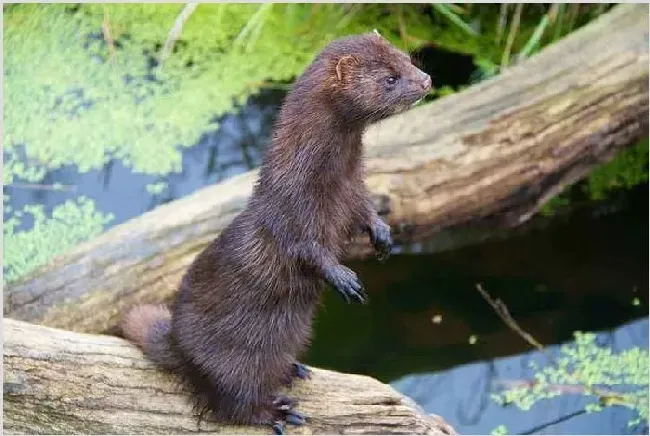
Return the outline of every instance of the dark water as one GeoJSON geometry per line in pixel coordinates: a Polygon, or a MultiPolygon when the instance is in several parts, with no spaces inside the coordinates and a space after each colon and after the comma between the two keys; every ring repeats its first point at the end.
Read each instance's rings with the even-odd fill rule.
{"type": "Polygon", "coordinates": [[[518,323],[541,343],[551,344],[569,340],[575,330],[599,330],[615,328],[626,321],[646,317],[648,313],[648,187],[638,190],[636,202],[631,200],[629,207],[616,214],[574,220],[504,240],[433,254],[392,256],[384,265],[374,261],[352,261],[348,263],[361,277],[370,295],[371,304],[367,306],[346,306],[334,292],[327,295],[325,306],[317,319],[316,340],[310,355],[311,359],[352,372],[364,372],[388,382],[409,372],[443,370],[464,363],[526,352],[529,346],[510,331],[476,290],[477,282],[494,297],[502,300],[518,323]],[[470,346],[468,338],[473,335],[478,337],[476,344],[470,346]],[[335,325],[345,326],[346,332],[328,328],[335,325]],[[437,315],[442,315],[442,322],[435,324],[431,319],[437,315]]]}
{"type": "Polygon", "coordinates": [[[393,384],[398,390],[412,397],[430,413],[441,415],[464,434],[486,434],[502,423],[515,435],[528,432],[558,434],[647,434],[647,426],[626,427],[632,415],[627,408],[612,408],[600,414],[583,415],[578,412],[587,399],[577,396],[566,396],[542,402],[526,413],[513,407],[504,408],[489,400],[497,380],[504,379],[530,380],[533,376],[525,364],[540,353],[530,353],[531,347],[503,323],[474,287],[478,282],[495,298],[500,298],[521,327],[542,343],[549,345],[570,341],[574,331],[601,331],[614,351],[634,347],[648,348],[648,188],[644,186],[634,191],[624,208],[614,214],[593,218],[586,214],[549,227],[507,239],[435,254],[394,256],[382,266],[373,261],[349,262],[366,284],[371,301],[369,307],[346,306],[334,292],[329,293],[317,320],[314,341],[307,360],[312,364],[350,372],[367,374],[393,384]],[[436,316],[442,317],[439,323],[433,322],[436,316]]]}
{"type": "MultiPolygon", "coordinates": [[[[397,255],[381,266],[374,261],[350,262],[365,283],[371,298],[370,306],[347,306],[331,291],[316,321],[313,344],[306,361],[311,364],[343,371],[368,374],[390,383],[423,405],[429,412],[442,415],[462,433],[485,433],[502,423],[515,433],[535,430],[556,433],[640,433],[644,428],[626,428],[627,411],[616,407],[600,414],[570,416],[581,404],[582,399],[565,397],[539,405],[529,412],[497,406],[488,397],[492,382],[500,377],[531,378],[522,363],[531,358],[529,346],[502,323],[474,288],[478,282],[495,297],[503,299],[515,319],[540,342],[551,345],[570,340],[574,330],[606,331],[616,347],[648,346],[648,185],[643,185],[629,194],[618,212],[594,218],[591,213],[579,214],[554,225],[498,241],[435,254],[397,255]],[[558,425],[545,427],[548,422],[567,417],[558,425]]],[[[98,210],[115,214],[114,226],[157,206],[259,165],[283,91],[265,90],[238,113],[224,117],[218,132],[207,132],[196,145],[183,151],[183,171],[161,177],[136,174],[115,160],[101,170],[80,174],[71,166],[50,172],[43,184],[59,183],[76,187],[72,192],[4,188],[11,196],[14,209],[37,202],[48,209],[83,194],[95,201],[98,210]],[[163,180],[169,185],[161,194],[151,195],[144,186],[163,180]]],[[[434,74],[436,85],[456,85],[468,81],[473,67],[464,60],[456,60],[457,74],[434,74]]]]}

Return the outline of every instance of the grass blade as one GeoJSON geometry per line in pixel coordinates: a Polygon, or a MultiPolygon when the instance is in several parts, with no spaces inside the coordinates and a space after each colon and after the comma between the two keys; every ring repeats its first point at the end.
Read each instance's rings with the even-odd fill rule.
{"type": "Polygon", "coordinates": [[[517,34],[519,30],[520,21],[523,9],[523,4],[520,3],[516,5],[515,11],[513,14],[513,18],[511,22],[510,31],[507,38],[506,45],[503,53],[501,61],[501,70],[505,69],[510,63],[510,56],[513,44],[517,34]]]}
{"type": "Polygon", "coordinates": [[[536,48],[540,41],[549,22],[549,15],[544,15],[536,27],[534,32],[529,39],[519,54],[522,57],[528,57],[535,48],[536,48]]]}
{"type": "Polygon", "coordinates": [[[434,10],[447,18],[447,19],[460,28],[465,32],[472,36],[478,36],[478,32],[477,32],[461,18],[446,5],[437,3],[431,3],[434,10]]]}

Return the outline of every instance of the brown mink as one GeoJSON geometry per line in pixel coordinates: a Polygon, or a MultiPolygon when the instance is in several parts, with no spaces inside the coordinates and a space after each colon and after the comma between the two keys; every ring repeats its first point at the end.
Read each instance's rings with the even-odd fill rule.
{"type": "Polygon", "coordinates": [[[374,209],[363,182],[361,134],[368,124],[409,108],[431,90],[431,78],[412,64],[409,57],[375,33],[345,37],[330,43],[297,80],[284,102],[274,126],[272,140],[260,168],[259,179],[245,210],[196,258],[182,279],[178,295],[171,313],[165,306],[143,305],[131,309],[121,322],[123,335],[143,349],[147,357],[160,366],[177,374],[189,389],[196,408],[212,412],[217,420],[228,423],[270,425],[275,433],[282,434],[286,423],[301,425],[307,419],[294,409],[294,401],[277,393],[295,377],[307,378],[310,371],[296,360],[309,343],[313,318],[326,282],[338,291],[347,302],[366,303],[366,295],[356,274],[340,263],[347,242],[357,233],[366,232],[380,257],[386,257],[391,249],[390,227],[381,220],[374,209]]]}

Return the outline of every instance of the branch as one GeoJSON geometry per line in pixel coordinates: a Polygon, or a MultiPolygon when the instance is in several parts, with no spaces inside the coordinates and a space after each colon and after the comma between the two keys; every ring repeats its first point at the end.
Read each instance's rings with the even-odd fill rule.
{"type": "MultiPolygon", "coordinates": [[[[532,346],[546,356],[552,365],[557,365],[556,361],[553,356],[549,353],[545,346],[538,342],[532,335],[521,328],[510,314],[505,304],[499,299],[494,299],[484,290],[480,284],[476,284],[477,289],[482,296],[492,307],[505,324],[532,346]]],[[[597,396],[602,403],[609,404],[613,402],[620,404],[627,404],[625,396],[619,393],[593,386],[587,386],[582,384],[570,386],[564,385],[551,384],[545,386],[551,391],[556,390],[563,393],[580,393],[597,396]]],[[[515,385],[515,387],[527,387],[532,388],[539,383],[536,381],[521,381],[511,382],[505,381],[500,383],[515,385]]],[[[580,373],[573,373],[574,377],[580,373]]]]}
{"type": "MultiPolygon", "coordinates": [[[[545,384],[544,387],[549,391],[554,391],[563,394],[593,395],[598,397],[602,404],[621,404],[628,405],[629,403],[624,395],[618,392],[606,389],[581,385],[553,384],[545,384]]],[[[523,387],[531,389],[540,383],[535,380],[499,380],[498,383],[511,388],[523,387]]]]}
{"type": "Polygon", "coordinates": [[[20,183],[15,182],[10,184],[5,185],[5,187],[9,187],[21,189],[46,190],[53,191],[75,191],[77,187],[74,185],[45,184],[20,183]]]}
{"type": "Polygon", "coordinates": [[[483,288],[481,284],[476,284],[476,288],[483,297],[507,326],[515,332],[528,343],[542,353],[546,353],[544,346],[540,343],[531,335],[520,327],[516,321],[512,318],[506,305],[499,299],[493,299],[483,288]]]}
{"type": "Polygon", "coordinates": [[[569,420],[576,417],[587,413],[587,411],[583,409],[571,413],[567,415],[562,416],[548,422],[539,425],[525,431],[520,434],[526,435],[530,435],[539,434],[543,430],[551,426],[556,425],[569,420]]]}
{"type": "MultiPolygon", "coordinates": [[[[181,392],[172,376],[155,368],[138,349],[121,339],[111,336],[79,334],[3,318],[3,389],[3,430],[11,434],[173,434],[194,433],[243,434],[269,434],[269,428],[228,426],[203,419],[199,427],[186,394],[181,392]]],[[[312,380],[300,381],[287,393],[299,401],[299,410],[309,416],[308,424],[299,430],[289,426],[289,432],[303,431],[309,434],[363,433],[368,434],[455,434],[454,430],[438,416],[428,416],[411,401],[389,386],[369,377],[313,368],[312,380]]]]}

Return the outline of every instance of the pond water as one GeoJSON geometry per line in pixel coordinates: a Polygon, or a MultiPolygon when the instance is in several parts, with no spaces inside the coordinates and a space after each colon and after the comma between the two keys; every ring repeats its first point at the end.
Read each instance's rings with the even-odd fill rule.
{"type": "MultiPolygon", "coordinates": [[[[539,405],[531,412],[497,406],[487,395],[492,381],[501,376],[530,378],[522,363],[531,358],[529,345],[504,325],[475,289],[480,282],[488,292],[504,301],[517,322],[540,342],[550,345],[570,340],[575,330],[604,331],[617,347],[648,346],[648,185],[633,190],[617,212],[605,215],[577,214],[568,220],[503,239],[446,252],[396,255],[380,266],[375,260],[350,262],[366,285],[372,303],[367,306],[346,306],[334,292],[327,294],[323,308],[317,317],[313,344],[305,361],[310,364],[342,371],[368,374],[393,385],[432,412],[443,416],[462,433],[486,433],[503,423],[513,432],[590,433],[647,433],[647,427],[626,428],[628,416],[624,410],[613,408],[599,415],[574,415],[582,400],[564,397],[539,405]],[[560,420],[555,426],[546,424],[560,420]]],[[[183,150],[183,171],[165,176],[137,175],[117,161],[110,162],[101,170],[80,174],[72,166],[50,172],[42,184],[58,183],[71,186],[73,190],[59,191],[5,187],[15,210],[26,204],[43,204],[48,212],[68,199],[83,195],[93,199],[98,210],[114,213],[114,226],[157,206],[258,166],[284,91],[268,89],[252,99],[239,113],[223,117],[219,131],[207,132],[195,146],[183,150]],[[145,186],[159,182],[167,183],[161,193],[151,194],[145,186]]],[[[465,65],[465,70],[459,82],[467,82],[472,69],[465,65]]]]}
{"type": "Polygon", "coordinates": [[[328,294],[317,320],[314,340],[307,362],[344,371],[368,374],[390,383],[403,393],[414,398],[427,412],[441,415],[463,434],[487,434],[500,424],[506,425],[513,434],[531,433],[568,434],[647,434],[647,426],[628,428],[629,410],[615,407],[600,415],[574,415],[586,399],[579,396],[565,396],[540,403],[527,413],[512,407],[503,408],[490,400],[489,393],[498,391],[493,382],[501,378],[531,380],[533,376],[525,364],[530,358],[531,346],[502,322],[476,289],[477,282],[495,298],[501,299],[520,326],[542,344],[550,345],[570,341],[574,331],[604,331],[614,351],[633,347],[648,348],[648,191],[646,186],[638,190],[625,208],[614,214],[591,218],[585,216],[505,239],[435,254],[397,255],[381,265],[372,260],[348,262],[366,284],[371,305],[362,307],[344,305],[335,293],[328,294]],[[519,372],[513,377],[512,368],[519,372]]]}
{"type": "MultiPolygon", "coordinates": [[[[395,388],[408,394],[429,413],[434,413],[442,416],[454,425],[460,434],[486,434],[499,425],[506,425],[510,434],[648,434],[648,425],[627,426],[635,416],[629,409],[614,407],[592,414],[584,413],[585,404],[596,402],[594,397],[567,394],[538,402],[528,412],[509,407],[502,407],[489,398],[502,381],[533,380],[534,375],[528,365],[533,360],[543,365],[548,360],[538,352],[532,352],[510,357],[486,360],[435,373],[411,375],[398,379],[392,383],[395,388]]],[[[617,352],[648,343],[648,318],[628,323],[615,331],[599,333],[598,343],[608,347],[617,352]]],[[[558,347],[549,347],[547,353],[556,356],[558,347]]]]}

